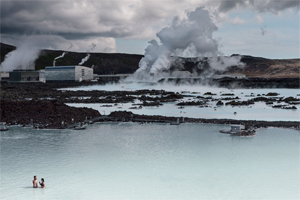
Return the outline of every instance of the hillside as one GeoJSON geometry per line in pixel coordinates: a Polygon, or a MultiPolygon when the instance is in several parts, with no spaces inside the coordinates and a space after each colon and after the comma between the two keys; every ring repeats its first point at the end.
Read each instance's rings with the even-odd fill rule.
{"type": "MultiPolygon", "coordinates": [[[[94,73],[99,74],[114,74],[131,73],[135,72],[138,67],[139,62],[143,55],[124,54],[116,53],[90,53],[90,58],[82,65],[89,67],[94,66],[94,73]]],[[[42,69],[46,66],[52,66],[54,58],[58,57],[58,56],[62,55],[63,51],[42,50],[39,57],[36,61],[36,69],[42,69]]],[[[67,52],[64,57],[56,60],[56,66],[65,65],[78,65],[81,61],[81,60],[87,56],[87,53],[67,52]]]]}
{"type": "MultiPolygon", "coordinates": [[[[230,68],[228,72],[233,73],[241,73],[251,77],[287,78],[291,78],[300,77],[300,59],[270,59],[245,55],[243,55],[241,60],[245,65],[244,69],[239,69],[234,66],[230,68]]],[[[90,58],[82,65],[89,67],[94,66],[94,73],[99,74],[121,74],[134,73],[138,67],[140,61],[143,55],[112,53],[90,53],[90,58]]],[[[35,63],[35,70],[43,69],[47,66],[52,66],[54,58],[60,56],[65,51],[49,50],[42,50],[40,53],[38,58],[35,63]]],[[[56,66],[63,65],[78,65],[82,59],[86,57],[88,53],[67,52],[64,57],[57,60],[56,62],[56,66]]],[[[171,68],[173,70],[180,68],[180,70],[186,70],[192,72],[196,71],[201,74],[202,70],[197,69],[197,65],[201,62],[188,58],[179,58],[184,63],[183,66],[177,66],[174,63],[171,68]]],[[[3,62],[6,54],[15,49],[15,47],[13,46],[1,43],[1,58],[0,62],[3,62]]],[[[231,56],[237,56],[236,54],[231,56]]]]}
{"type": "Polygon", "coordinates": [[[242,57],[241,61],[246,64],[246,67],[242,70],[238,70],[236,71],[246,75],[254,77],[262,77],[283,78],[291,78],[300,77],[300,59],[269,59],[257,57],[247,56],[242,56],[242,57]]]}

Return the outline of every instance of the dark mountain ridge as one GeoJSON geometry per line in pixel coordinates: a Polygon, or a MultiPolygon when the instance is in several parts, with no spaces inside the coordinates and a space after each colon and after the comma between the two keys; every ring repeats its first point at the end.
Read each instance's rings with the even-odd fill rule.
{"type": "MultiPolygon", "coordinates": [[[[241,62],[245,63],[245,67],[241,68],[234,66],[230,67],[225,73],[241,73],[251,77],[258,77],[289,78],[299,77],[300,73],[300,59],[271,59],[259,57],[254,57],[247,55],[241,55],[241,61],[241,62]]],[[[129,74],[133,73],[138,69],[140,61],[143,55],[119,53],[89,53],[90,57],[82,66],[93,67],[95,74],[129,74]]],[[[43,69],[47,66],[53,66],[53,60],[59,56],[66,52],[64,57],[56,60],[56,66],[67,65],[78,65],[82,59],[86,57],[88,53],[78,52],[74,52],[58,50],[41,50],[38,58],[35,62],[35,70],[43,69]]],[[[200,61],[196,58],[176,58],[171,67],[171,71],[180,70],[200,73],[210,67],[205,59],[200,61]],[[199,64],[205,67],[199,68],[199,64]]],[[[4,61],[6,54],[16,49],[14,46],[2,43],[0,43],[1,47],[1,56],[0,64],[4,61]]],[[[231,56],[240,56],[236,53],[231,56]]]]}

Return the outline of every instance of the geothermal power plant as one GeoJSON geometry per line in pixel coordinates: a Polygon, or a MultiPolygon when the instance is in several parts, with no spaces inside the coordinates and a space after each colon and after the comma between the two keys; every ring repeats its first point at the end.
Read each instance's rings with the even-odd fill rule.
{"type": "Polygon", "coordinates": [[[93,79],[93,69],[83,66],[79,66],[73,65],[75,66],[53,66],[45,67],[45,70],[37,70],[39,71],[31,70],[16,70],[9,72],[8,71],[9,75],[7,77],[7,73],[3,73],[3,79],[1,80],[9,79],[6,81],[11,82],[48,82],[69,81],[76,81],[74,82],[88,81],[93,79]]]}
{"type": "Polygon", "coordinates": [[[1,81],[16,82],[48,82],[69,81],[73,81],[77,82],[86,81],[92,80],[94,78],[93,73],[93,69],[85,66],[81,66],[89,57],[85,57],[78,65],[64,66],[55,66],[56,60],[63,57],[66,53],[65,51],[63,54],[57,57],[53,61],[53,66],[46,66],[45,69],[40,70],[36,71],[31,69],[17,69],[12,71],[6,72],[1,72],[1,81]]]}

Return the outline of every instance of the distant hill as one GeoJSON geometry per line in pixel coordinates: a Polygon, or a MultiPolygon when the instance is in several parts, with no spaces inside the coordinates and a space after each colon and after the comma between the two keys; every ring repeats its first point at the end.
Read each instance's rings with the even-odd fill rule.
{"type": "MultiPolygon", "coordinates": [[[[254,57],[246,55],[242,55],[241,61],[246,64],[243,69],[239,69],[235,66],[231,67],[227,72],[234,73],[241,73],[249,76],[268,77],[300,77],[300,59],[270,59],[258,57],[254,57]]],[[[99,74],[122,74],[133,73],[138,69],[139,63],[143,55],[116,53],[90,53],[90,58],[82,65],[89,67],[94,66],[94,73],[99,74]]],[[[60,56],[65,51],[51,50],[41,50],[38,58],[35,62],[35,70],[43,69],[47,66],[52,66],[54,58],[60,56]]],[[[56,66],[63,65],[78,65],[83,58],[87,56],[87,53],[67,52],[63,58],[56,60],[56,66]]],[[[196,67],[200,62],[190,58],[177,58],[184,62],[183,66],[177,66],[174,63],[171,68],[173,71],[178,69],[201,73],[202,71],[196,67]]],[[[2,63],[7,53],[16,49],[16,47],[2,43],[0,43],[1,47],[1,63],[2,63]]],[[[235,57],[239,55],[231,55],[235,57]]]]}
{"type": "Polygon", "coordinates": [[[260,77],[284,78],[291,78],[300,77],[300,59],[269,59],[257,57],[247,56],[243,55],[241,61],[242,62],[246,64],[246,66],[244,69],[235,71],[249,76],[260,77]]]}
{"type": "MultiPolygon", "coordinates": [[[[94,73],[101,74],[114,74],[131,73],[135,72],[138,67],[139,62],[143,55],[124,54],[116,53],[89,53],[90,55],[89,59],[82,65],[89,67],[94,66],[94,73]]],[[[42,69],[46,66],[52,66],[54,58],[60,56],[65,51],[42,50],[39,57],[36,61],[36,69],[42,69]]],[[[78,65],[81,61],[81,60],[87,56],[87,53],[67,52],[64,57],[56,60],[56,66],[65,65],[78,65]]]]}

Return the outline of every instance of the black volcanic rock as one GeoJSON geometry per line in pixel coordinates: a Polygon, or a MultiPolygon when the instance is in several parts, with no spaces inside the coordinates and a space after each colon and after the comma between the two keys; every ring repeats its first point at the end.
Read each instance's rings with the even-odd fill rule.
{"type": "Polygon", "coordinates": [[[61,123],[63,120],[65,125],[72,123],[72,118],[76,122],[82,122],[87,119],[90,119],[101,115],[98,111],[88,108],[77,108],[68,106],[55,100],[53,101],[42,101],[38,100],[24,101],[5,101],[1,101],[1,120],[7,122],[9,125],[10,123],[17,124],[26,124],[33,123],[44,124],[48,124],[48,127],[59,128],[61,127],[61,123]]]}
{"type": "Polygon", "coordinates": [[[221,101],[219,101],[215,104],[218,106],[221,106],[225,104],[221,101]]]}

